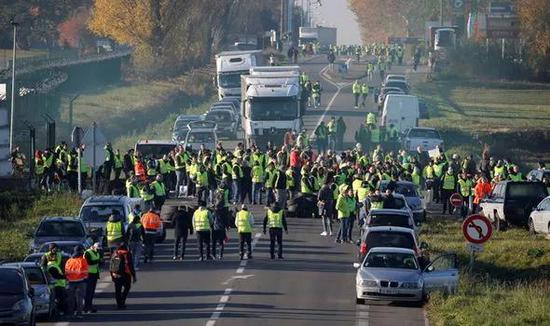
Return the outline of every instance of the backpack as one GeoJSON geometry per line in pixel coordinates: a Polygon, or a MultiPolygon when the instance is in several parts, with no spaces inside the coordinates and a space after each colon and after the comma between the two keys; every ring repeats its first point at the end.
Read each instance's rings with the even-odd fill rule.
{"type": "Polygon", "coordinates": [[[120,276],[124,275],[126,267],[126,259],[125,255],[121,255],[115,252],[112,257],[110,263],[109,270],[111,274],[114,274],[120,276]]]}

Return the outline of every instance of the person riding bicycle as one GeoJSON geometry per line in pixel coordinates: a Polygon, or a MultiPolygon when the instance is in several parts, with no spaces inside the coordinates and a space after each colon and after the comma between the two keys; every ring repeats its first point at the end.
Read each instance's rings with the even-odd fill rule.
{"type": "Polygon", "coordinates": [[[318,80],[312,85],[311,90],[312,88],[312,94],[314,105],[316,108],[321,106],[321,94],[322,88],[319,81],[318,80]]]}

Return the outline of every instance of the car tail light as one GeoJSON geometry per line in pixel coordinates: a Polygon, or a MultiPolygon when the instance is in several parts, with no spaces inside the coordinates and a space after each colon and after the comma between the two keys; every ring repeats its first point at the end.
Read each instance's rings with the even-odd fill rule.
{"type": "Polygon", "coordinates": [[[367,243],[362,243],[360,247],[360,253],[362,254],[366,254],[368,250],[368,248],[366,244],[367,243]]]}

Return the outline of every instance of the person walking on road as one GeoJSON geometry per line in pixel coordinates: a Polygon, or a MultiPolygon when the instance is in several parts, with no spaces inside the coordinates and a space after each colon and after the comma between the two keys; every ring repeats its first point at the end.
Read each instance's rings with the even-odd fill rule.
{"type": "Polygon", "coordinates": [[[135,269],[138,270],[143,248],[143,244],[145,240],[145,231],[140,219],[140,213],[133,213],[132,218],[128,227],[127,232],[128,248],[133,258],[133,264],[135,269]]]}
{"type": "Polygon", "coordinates": [[[111,253],[120,245],[120,244],[124,242],[125,238],[125,231],[124,224],[122,220],[119,211],[113,210],[110,216],[106,225],[107,242],[111,253]]]}
{"type": "Polygon", "coordinates": [[[283,259],[283,229],[288,234],[287,224],[285,219],[283,210],[282,210],[276,201],[269,209],[268,207],[263,223],[263,233],[266,234],[266,227],[269,226],[270,246],[270,255],[271,259],[275,259],[275,241],[278,245],[278,259],[283,259]]]}
{"type": "Polygon", "coordinates": [[[338,196],[336,203],[336,209],[338,213],[338,218],[340,222],[340,226],[337,237],[336,241],[337,243],[348,242],[349,228],[350,206],[349,202],[351,199],[349,198],[350,194],[353,195],[353,190],[349,189],[347,185],[343,185],[341,193],[338,196]]]}
{"type": "Polygon", "coordinates": [[[109,268],[111,276],[115,289],[115,298],[117,306],[117,309],[126,309],[126,299],[131,288],[131,284],[137,281],[136,274],[133,263],[133,258],[125,244],[121,244],[113,254],[110,263],[110,268],[109,268]]]}
{"type": "Polygon", "coordinates": [[[361,106],[366,108],[366,103],[369,93],[369,85],[366,83],[362,83],[361,87],[361,91],[362,99],[361,106]]]}
{"type": "Polygon", "coordinates": [[[319,212],[322,219],[323,231],[320,236],[332,236],[332,210],[334,198],[333,191],[331,188],[332,182],[331,178],[327,178],[324,184],[319,191],[318,196],[318,202],[319,212]]]}
{"type": "Polygon", "coordinates": [[[206,207],[206,203],[200,200],[198,209],[194,212],[192,225],[197,235],[197,238],[199,250],[199,261],[204,261],[205,258],[204,253],[204,246],[206,246],[206,259],[211,260],[213,259],[210,253],[211,230],[212,228],[212,216],[210,212],[206,207]]]}
{"type": "Polygon", "coordinates": [[[84,312],[89,313],[94,313],[98,311],[93,305],[93,300],[98,280],[100,276],[100,265],[102,257],[99,251],[101,247],[100,243],[93,243],[95,244],[84,252],[84,256],[88,265],[88,275],[84,308],[84,312]]]}
{"type": "Polygon", "coordinates": [[[86,288],[88,280],[88,264],[84,256],[84,249],[80,246],[75,246],[73,256],[69,259],[68,259],[65,265],[65,272],[68,283],[68,308],[69,315],[73,315],[80,320],[82,317],[86,293],[86,288]]]}
{"type": "Polygon", "coordinates": [[[193,234],[193,227],[190,213],[188,206],[187,208],[180,206],[176,212],[174,218],[174,230],[175,236],[174,249],[174,253],[173,260],[184,260],[186,248],[187,239],[189,234],[193,234]],[[179,246],[181,242],[181,254],[179,254],[179,246]]]}
{"type": "Polygon", "coordinates": [[[337,121],[336,124],[337,125],[336,130],[336,148],[338,149],[342,149],[343,147],[343,142],[345,133],[347,128],[343,118],[344,117],[340,116],[337,121]]]}
{"type": "Polygon", "coordinates": [[[215,212],[212,216],[212,256],[217,259],[222,260],[223,258],[225,243],[227,237],[226,230],[228,227],[228,222],[224,213],[223,214],[224,206],[222,201],[216,208],[215,212]],[[217,245],[219,245],[219,255],[216,255],[217,250],[216,249],[217,245]]]}
{"type": "Polygon", "coordinates": [[[352,91],[354,98],[354,107],[356,110],[359,106],[359,101],[361,94],[361,82],[358,80],[356,80],[352,85],[352,91]]]}
{"type": "Polygon", "coordinates": [[[328,144],[328,130],[326,124],[322,121],[321,121],[314,131],[314,133],[316,137],[317,149],[318,153],[322,153],[326,152],[328,144]]]}
{"type": "Polygon", "coordinates": [[[154,248],[157,237],[160,232],[162,224],[160,217],[156,211],[151,207],[147,213],[143,214],[141,220],[144,230],[145,235],[144,242],[145,252],[144,263],[152,262],[154,258],[154,248]]]}
{"type": "Polygon", "coordinates": [[[254,222],[254,218],[251,212],[249,212],[248,207],[243,204],[240,211],[236,215],[235,222],[239,236],[240,248],[240,259],[243,260],[245,255],[245,242],[247,247],[246,258],[248,259],[252,259],[252,244],[251,246],[252,238],[252,234],[254,222]]]}

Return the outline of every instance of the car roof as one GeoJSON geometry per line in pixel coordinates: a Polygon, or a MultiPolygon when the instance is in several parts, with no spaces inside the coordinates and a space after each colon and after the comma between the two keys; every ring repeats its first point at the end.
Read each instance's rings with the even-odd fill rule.
{"type": "Polygon", "coordinates": [[[400,209],[385,209],[381,208],[383,209],[371,209],[369,212],[369,214],[385,215],[385,214],[390,215],[401,215],[405,216],[410,217],[409,211],[408,213],[407,211],[400,209]]]}
{"type": "Polygon", "coordinates": [[[424,127],[414,127],[409,129],[410,130],[431,130],[436,131],[436,128],[424,127]]]}
{"type": "Polygon", "coordinates": [[[176,122],[178,120],[187,120],[200,119],[201,116],[199,115],[180,115],[176,118],[176,122]]]}
{"type": "Polygon", "coordinates": [[[415,231],[409,228],[394,226],[373,226],[375,227],[370,227],[367,229],[367,233],[374,232],[392,232],[409,233],[414,235],[415,231]]]}
{"type": "Polygon", "coordinates": [[[86,200],[83,205],[98,204],[105,204],[120,203],[124,203],[128,201],[128,197],[124,196],[110,195],[100,195],[98,196],[92,196],[86,199],[86,200]]]}
{"type": "Polygon", "coordinates": [[[42,219],[42,222],[69,222],[80,221],[79,217],[77,216],[47,216],[42,219]]]}
{"type": "Polygon", "coordinates": [[[369,250],[369,253],[384,252],[399,253],[403,253],[415,255],[415,251],[411,249],[406,248],[392,247],[374,247],[369,250]]]}
{"type": "Polygon", "coordinates": [[[137,144],[140,145],[148,144],[151,145],[174,145],[175,148],[178,144],[179,143],[169,140],[151,140],[145,139],[147,140],[138,140],[137,144]]]}
{"type": "Polygon", "coordinates": [[[8,262],[10,263],[5,263],[0,266],[18,266],[23,268],[28,267],[36,267],[40,268],[40,265],[36,262],[8,262]]]}
{"type": "Polygon", "coordinates": [[[207,115],[212,112],[228,112],[232,114],[235,112],[229,107],[223,107],[219,106],[217,107],[212,107],[211,110],[206,113],[206,115],[207,115]]]}
{"type": "Polygon", "coordinates": [[[15,264],[2,264],[1,266],[0,264],[0,269],[12,270],[17,271],[21,271],[22,267],[15,264]]]}

